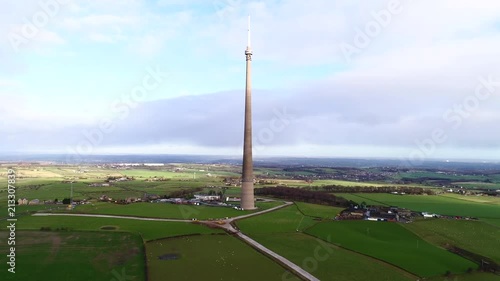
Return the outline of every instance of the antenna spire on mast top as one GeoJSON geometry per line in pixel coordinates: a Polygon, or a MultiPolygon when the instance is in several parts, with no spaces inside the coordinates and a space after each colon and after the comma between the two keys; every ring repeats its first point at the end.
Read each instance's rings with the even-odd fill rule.
{"type": "Polygon", "coordinates": [[[251,46],[251,38],[250,23],[250,15],[248,15],[248,46],[249,50],[251,46]]]}
{"type": "Polygon", "coordinates": [[[248,31],[247,47],[245,51],[245,54],[247,58],[247,60],[251,60],[252,51],[251,48],[251,42],[250,19],[250,15],[248,15],[248,24],[247,31],[248,31]]]}

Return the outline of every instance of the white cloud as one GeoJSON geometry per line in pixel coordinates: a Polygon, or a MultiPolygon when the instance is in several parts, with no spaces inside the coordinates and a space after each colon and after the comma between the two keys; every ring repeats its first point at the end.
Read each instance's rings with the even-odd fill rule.
{"type": "Polygon", "coordinates": [[[107,43],[111,43],[115,42],[111,36],[98,33],[95,33],[93,32],[88,35],[88,38],[92,41],[107,43]]]}
{"type": "Polygon", "coordinates": [[[162,49],[164,45],[164,43],[166,39],[161,36],[149,35],[147,35],[137,40],[134,44],[135,51],[142,56],[147,57],[151,57],[159,53],[162,49]]]}
{"type": "Polygon", "coordinates": [[[137,23],[138,19],[134,17],[130,17],[105,14],[98,15],[90,15],[82,17],[76,18],[77,17],[71,18],[66,18],[62,23],[63,26],[69,29],[93,28],[97,28],[104,27],[108,28],[111,26],[115,26],[132,25],[137,23]]]}
{"type": "MultiPolygon", "coordinates": [[[[284,151],[281,147],[298,147],[307,154],[307,146],[339,153],[339,147],[362,147],[364,152],[371,148],[392,146],[407,149],[415,148],[415,140],[428,137],[435,128],[445,128],[450,140],[441,149],[474,150],[477,146],[498,149],[500,136],[495,127],[500,119],[497,94],[486,101],[456,130],[443,117],[443,113],[473,94],[480,76],[494,75],[499,78],[500,48],[499,16],[500,2],[483,0],[473,2],[464,0],[418,1],[401,0],[402,12],[392,16],[389,24],[347,63],[339,47],[342,42],[352,44],[357,32],[374,19],[373,14],[387,8],[387,1],[342,1],[320,0],[308,2],[294,0],[274,1],[221,1],[212,6],[206,3],[202,12],[194,5],[197,1],[158,1],[153,4],[139,1],[128,1],[121,5],[115,0],[81,2],[50,29],[40,33],[39,43],[62,44],[71,52],[78,48],[82,37],[94,42],[112,43],[120,41],[120,46],[139,55],[133,58],[142,62],[153,59],[169,63],[169,67],[180,69],[173,84],[183,81],[198,81],[180,86],[185,92],[199,92],[201,87],[212,83],[214,78],[228,84],[242,75],[244,69],[242,52],[246,43],[246,14],[252,15],[255,82],[255,134],[268,125],[274,108],[286,105],[297,117],[285,132],[276,135],[267,152],[284,151]],[[276,80],[282,90],[262,91],[276,80]],[[192,65],[183,65],[184,61],[192,63],[191,56],[204,59],[192,65]],[[240,68],[234,70],[235,62],[241,62],[240,68]],[[216,68],[204,67],[216,63],[216,68]]],[[[186,143],[186,150],[204,147],[222,149],[240,146],[242,101],[236,93],[182,97],[150,104],[130,118],[116,134],[107,138],[109,146],[150,146],[150,141],[165,146],[186,143]],[[213,124],[224,124],[225,137],[212,128],[213,124]],[[163,124],[161,131],[154,125],[159,123],[163,124]]],[[[57,123],[58,114],[46,117],[47,123],[57,123]]],[[[28,132],[31,118],[21,119],[28,132]]],[[[77,132],[82,127],[76,123],[71,132],[77,132]]],[[[35,108],[33,115],[43,114],[35,108]]],[[[89,50],[99,51],[98,47],[92,46],[89,50]]],[[[123,49],[116,49],[116,58],[123,49]]]]}

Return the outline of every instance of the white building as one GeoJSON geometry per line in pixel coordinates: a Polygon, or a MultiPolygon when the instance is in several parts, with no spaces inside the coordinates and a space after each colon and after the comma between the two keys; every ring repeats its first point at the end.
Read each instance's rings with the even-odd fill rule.
{"type": "Polygon", "coordinates": [[[220,196],[216,195],[194,195],[195,199],[203,200],[208,201],[219,200],[220,198],[220,196]]]}
{"type": "Polygon", "coordinates": [[[166,164],[162,163],[145,163],[142,165],[147,166],[163,166],[166,164]]]}

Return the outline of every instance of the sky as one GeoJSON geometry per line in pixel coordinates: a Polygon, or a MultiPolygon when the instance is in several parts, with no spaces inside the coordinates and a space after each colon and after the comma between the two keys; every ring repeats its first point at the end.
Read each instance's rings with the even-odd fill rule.
{"type": "Polygon", "coordinates": [[[242,155],[245,72],[245,50],[247,43],[247,16],[251,15],[254,156],[351,157],[397,158],[412,162],[434,159],[465,159],[500,160],[500,2],[495,0],[462,1],[458,0],[419,1],[405,0],[378,1],[334,0],[268,0],[264,1],[222,0],[33,0],[20,1],[0,0],[0,153],[62,153],[75,157],[91,154],[183,154],[242,155]]]}

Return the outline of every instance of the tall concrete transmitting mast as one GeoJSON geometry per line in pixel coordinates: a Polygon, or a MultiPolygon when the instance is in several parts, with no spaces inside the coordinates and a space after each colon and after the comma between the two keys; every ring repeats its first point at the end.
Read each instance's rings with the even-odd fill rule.
{"type": "Polygon", "coordinates": [[[250,15],[248,18],[248,40],[247,47],[245,51],[246,61],[246,80],[245,103],[245,114],[243,158],[242,181],[241,209],[250,210],[255,209],[254,195],[253,174],[252,138],[252,122],[251,99],[251,68],[252,54],[250,36],[250,15]]]}

